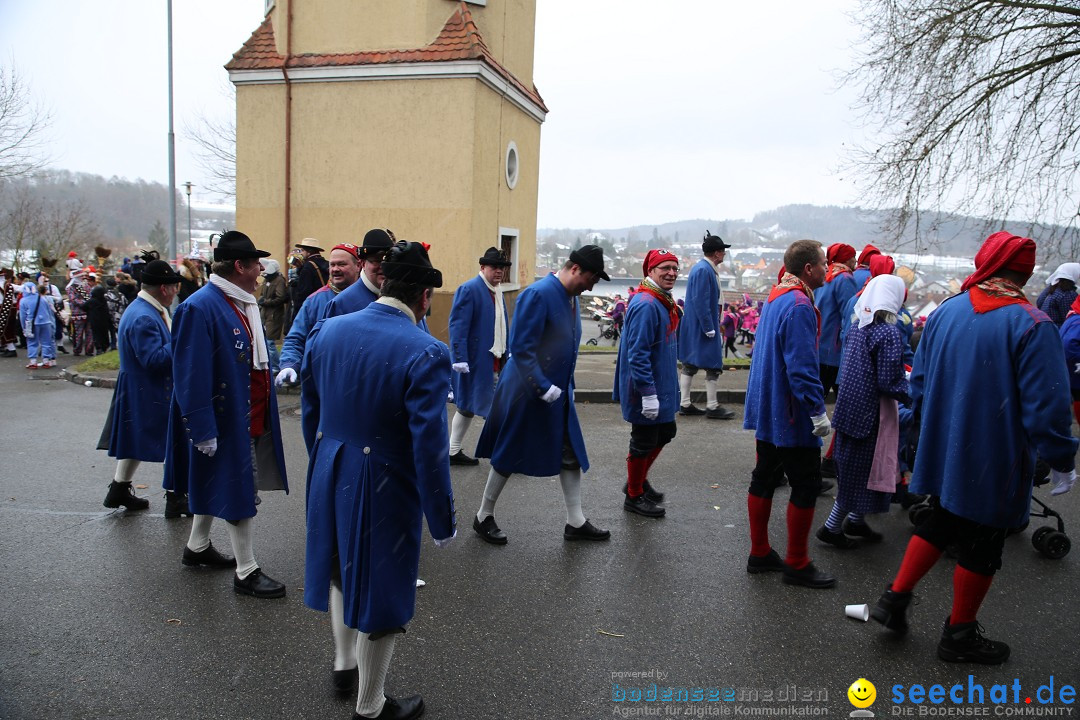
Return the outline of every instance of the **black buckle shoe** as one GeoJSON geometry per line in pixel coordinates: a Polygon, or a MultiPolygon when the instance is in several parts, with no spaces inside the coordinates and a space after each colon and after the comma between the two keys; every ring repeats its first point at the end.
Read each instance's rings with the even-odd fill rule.
{"type": "Polygon", "coordinates": [[[271,578],[257,568],[242,580],[234,574],[234,590],[238,593],[265,599],[280,598],[286,596],[286,586],[282,583],[271,578]]]}
{"type": "Polygon", "coordinates": [[[842,524],[842,531],[844,535],[861,538],[868,543],[880,543],[883,539],[883,535],[873,529],[866,523],[853,523],[846,517],[842,524]]]}
{"type": "Polygon", "coordinates": [[[785,564],[783,572],[783,580],[785,584],[797,585],[814,589],[824,589],[833,587],[836,583],[836,578],[817,569],[812,562],[800,569],[795,569],[785,564]]]}
{"type": "Polygon", "coordinates": [[[479,464],[479,460],[466,455],[463,451],[459,450],[458,452],[449,456],[449,461],[451,465],[471,466],[475,466],[479,464]]]}
{"type": "Polygon", "coordinates": [[[823,543],[841,549],[854,549],[860,544],[855,540],[846,536],[843,532],[834,533],[823,525],[816,533],[817,539],[823,543]]]}
{"type": "Polygon", "coordinates": [[[236,564],[235,559],[231,557],[222,555],[212,544],[202,551],[198,552],[193,551],[185,546],[182,560],[182,564],[189,567],[203,567],[216,569],[229,568],[235,568],[236,564]]]}
{"type": "Polygon", "coordinates": [[[149,501],[143,498],[139,498],[134,494],[131,482],[119,483],[121,482],[112,481],[108,489],[107,495],[103,503],[104,507],[113,509],[123,506],[129,511],[146,510],[149,506],[149,501]]]}
{"type": "Polygon", "coordinates": [[[681,406],[677,414],[684,416],[698,416],[705,415],[706,411],[699,408],[692,404],[685,406],[681,406]]]}
{"type": "Polygon", "coordinates": [[[184,516],[193,517],[193,513],[189,509],[187,494],[169,491],[165,492],[166,506],[163,516],[167,519],[175,519],[184,516]]]}
{"type": "Polygon", "coordinates": [[[715,408],[706,410],[705,415],[707,419],[718,419],[727,420],[732,419],[736,416],[733,411],[722,406],[718,406],[715,408]]]}
{"type": "Polygon", "coordinates": [[[581,540],[590,541],[607,541],[610,537],[610,532],[605,529],[598,529],[587,520],[582,526],[575,528],[567,523],[564,527],[564,539],[570,541],[577,541],[581,540]]]}
{"type": "Polygon", "coordinates": [[[996,665],[1005,662],[1011,653],[1008,644],[986,638],[983,634],[983,627],[976,621],[951,625],[947,617],[937,649],[938,657],[947,662],[966,662],[990,665],[996,665]]]}
{"type": "Polygon", "coordinates": [[[478,520],[474,515],[473,522],[473,529],[482,539],[489,543],[499,545],[503,545],[507,544],[508,540],[506,533],[499,528],[496,523],[493,516],[489,516],[482,521],[478,520]]]}
{"type": "MultiPolygon", "coordinates": [[[[645,480],[643,485],[644,497],[654,503],[663,503],[665,496],[664,492],[657,491],[652,487],[648,480],[645,480]]],[[[622,491],[624,495],[628,495],[628,484],[624,484],[622,491]]]]}
{"type": "Polygon", "coordinates": [[[871,617],[876,621],[895,633],[903,635],[909,630],[906,615],[906,611],[913,598],[913,592],[894,592],[890,583],[885,593],[878,600],[876,605],[871,611],[871,617]]]}
{"type": "Polygon", "coordinates": [[[334,670],[332,676],[332,682],[335,693],[339,695],[346,695],[350,694],[358,688],[358,668],[352,668],[343,670],[334,670]]]}
{"type": "Polygon", "coordinates": [[[422,715],[425,709],[424,702],[420,694],[404,698],[398,699],[387,696],[382,710],[379,715],[374,718],[366,718],[357,713],[353,715],[354,720],[414,720],[422,715]]]}
{"type": "Polygon", "coordinates": [[[628,495],[624,501],[623,510],[651,518],[661,518],[665,516],[666,512],[665,508],[658,506],[644,494],[636,498],[629,497],[628,495]]]}
{"type": "Polygon", "coordinates": [[[785,564],[778,554],[774,549],[770,549],[770,552],[764,556],[759,556],[749,555],[747,563],[747,572],[751,574],[757,574],[767,572],[777,572],[785,570],[785,564]]]}

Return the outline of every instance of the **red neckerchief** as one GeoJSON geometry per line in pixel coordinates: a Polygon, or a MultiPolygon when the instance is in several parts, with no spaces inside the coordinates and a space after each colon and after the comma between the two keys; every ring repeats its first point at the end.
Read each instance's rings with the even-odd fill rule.
{"type": "Polygon", "coordinates": [[[665,292],[643,279],[638,288],[638,292],[645,292],[655,297],[661,302],[668,311],[669,315],[669,323],[666,336],[670,337],[677,329],[680,319],[679,309],[670,294],[665,292]]]}
{"type": "Polygon", "coordinates": [[[249,340],[250,393],[251,407],[249,418],[250,422],[250,434],[252,438],[259,438],[265,431],[269,406],[269,395],[270,391],[269,378],[269,370],[255,369],[252,364],[254,354],[252,344],[252,331],[247,318],[227,295],[224,295],[226,301],[240,319],[247,333],[249,340]]]}
{"type": "Polygon", "coordinates": [[[820,312],[814,303],[814,297],[813,292],[806,283],[796,276],[788,272],[785,272],[778,283],[774,286],[770,292],[767,302],[771,303],[775,299],[788,292],[795,290],[803,292],[810,300],[811,305],[814,309],[817,321],[817,331],[818,337],[820,337],[821,327],[821,317],[820,312]]]}
{"type": "Polygon", "coordinates": [[[852,270],[844,263],[832,263],[828,269],[825,280],[826,283],[830,283],[838,276],[845,273],[851,274],[852,270]]]}
{"type": "Polygon", "coordinates": [[[1009,281],[999,277],[993,276],[970,287],[968,292],[974,311],[979,314],[985,313],[1012,304],[1031,304],[1020,287],[1009,281]]]}
{"type": "Polygon", "coordinates": [[[1071,305],[1067,317],[1071,317],[1071,316],[1076,314],[1080,314],[1080,294],[1071,305]]]}

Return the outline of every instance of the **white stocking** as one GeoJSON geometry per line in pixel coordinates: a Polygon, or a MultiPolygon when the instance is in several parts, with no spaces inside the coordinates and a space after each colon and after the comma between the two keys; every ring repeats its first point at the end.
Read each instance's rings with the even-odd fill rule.
{"type": "Polygon", "coordinates": [[[206,550],[211,545],[210,536],[210,530],[214,516],[197,514],[193,516],[187,548],[196,553],[206,550]]]}
{"type": "Polygon", "coordinates": [[[252,518],[246,518],[235,523],[226,523],[232,546],[234,556],[236,560],[236,576],[243,580],[259,567],[254,559],[252,537],[252,518]]]}
{"type": "Polygon", "coordinates": [[[397,637],[397,633],[384,636],[377,640],[371,641],[367,633],[358,633],[355,648],[359,679],[359,685],[356,712],[359,716],[374,718],[381,713],[385,700],[385,679],[389,669],[397,637]]]}
{"type": "Polygon", "coordinates": [[[691,403],[691,385],[693,377],[680,372],[679,377],[679,383],[681,395],[680,403],[682,408],[688,407],[691,403]]]}
{"type": "Polygon", "coordinates": [[[114,477],[115,482],[120,483],[130,483],[141,461],[136,459],[119,459],[114,477]]]}
{"type": "Polygon", "coordinates": [[[358,631],[346,625],[344,621],[344,607],[342,590],[331,583],[329,605],[330,618],[335,650],[334,665],[333,669],[337,671],[351,669],[357,665],[356,644],[358,631]]]}
{"type": "Polygon", "coordinates": [[[503,475],[499,473],[492,467],[490,470],[488,479],[484,489],[483,497],[481,506],[477,514],[477,519],[483,521],[488,517],[493,515],[496,503],[509,477],[508,475],[503,475]]]}
{"type": "Polygon", "coordinates": [[[572,470],[564,469],[560,473],[559,478],[566,506],[567,524],[575,528],[581,527],[586,521],[581,508],[581,469],[572,470]]]}
{"type": "Polygon", "coordinates": [[[449,454],[453,455],[460,451],[463,439],[471,423],[472,418],[464,416],[459,410],[455,414],[451,424],[451,430],[449,444],[449,454]]]}
{"type": "Polygon", "coordinates": [[[717,398],[718,384],[718,380],[712,380],[706,379],[706,405],[707,409],[714,409],[720,406],[717,398]]]}

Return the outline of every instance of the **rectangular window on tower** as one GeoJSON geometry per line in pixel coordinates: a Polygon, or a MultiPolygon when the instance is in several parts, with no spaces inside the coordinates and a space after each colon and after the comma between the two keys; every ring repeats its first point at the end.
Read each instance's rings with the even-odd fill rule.
{"type": "Polygon", "coordinates": [[[519,242],[520,230],[512,228],[499,227],[499,242],[498,247],[511,263],[504,276],[503,285],[506,289],[519,289],[521,285],[519,274],[519,242]]]}

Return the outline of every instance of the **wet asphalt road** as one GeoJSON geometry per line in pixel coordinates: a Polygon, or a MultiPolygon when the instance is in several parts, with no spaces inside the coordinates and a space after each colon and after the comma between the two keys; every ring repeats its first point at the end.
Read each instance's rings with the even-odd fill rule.
{"type": "MultiPolygon", "coordinates": [[[[743,569],[747,553],[745,491],[754,457],[752,436],[734,422],[687,419],[653,470],[652,482],[668,494],[668,517],[659,522],[627,514],[620,509],[628,429],[612,404],[578,406],[592,465],[584,489],[586,516],[613,532],[609,544],[581,545],[562,541],[564,515],[557,480],[514,477],[500,500],[496,516],[511,540],[505,548],[485,545],[468,529],[485,481],[487,467],[452,469],[462,534],[444,551],[425,543],[415,620],[397,646],[387,687],[390,694],[424,693],[428,718],[599,718],[619,716],[707,717],[789,707],[837,717],[853,711],[845,690],[862,676],[878,687],[873,711],[880,717],[919,706],[893,706],[892,685],[973,683],[985,685],[1021,683],[1020,706],[1054,675],[1055,687],[1080,684],[1076,600],[1078,551],[1057,562],[1041,558],[1030,546],[1030,530],[1008,541],[1004,566],[979,616],[990,636],[1011,642],[1014,657],[1001,668],[950,665],[936,660],[934,648],[950,604],[951,566],[943,560],[923,581],[908,638],[895,640],[876,626],[844,618],[845,603],[873,602],[897,567],[911,527],[899,510],[875,521],[887,542],[848,553],[810,543],[816,563],[840,576],[838,589],[819,591],[784,586],[777,575],[748,576],[743,569]],[[736,697],[735,702],[617,702],[620,692],[653,682],[736,697]],[[793,690],[812,700],[781,701],[793,690]],[[613,673],[653,672],[638,679],[613,673]]],[[[289,585],[285,600],[258,600],[234,594],[229,573],[189,571],[179,563],[190,520],[163,520],[159,465],[143,465],[135,479],[152,502],[148,513],[109,512],[100,505],[115,465],[94,448],[112,391],[80,386],[26,372],[21,358],[0,361],[0,386],[4,404],[0,448],[0,718],[350,718],[353,702],[336,700],[329,691],[331,642],[325,616],[302,605],[305,459],[294,395],[281,399],[292,494],[266,493],[254,526],[255,556],[267,573],[289,585]]],[[[1069,524],[1079,517],[1080,492],[1054,502],[1069,524]]],[[[783,549],[784,514],[774,511],[773,543],[783,549]]],[[[216,546],[230,548],[220,520],[211,533],[216,546]]],[[[476,443],[477,422],[466,441],[476,443]]],[[[821,500],[819,522],[830,503],[821,500]]]]}

